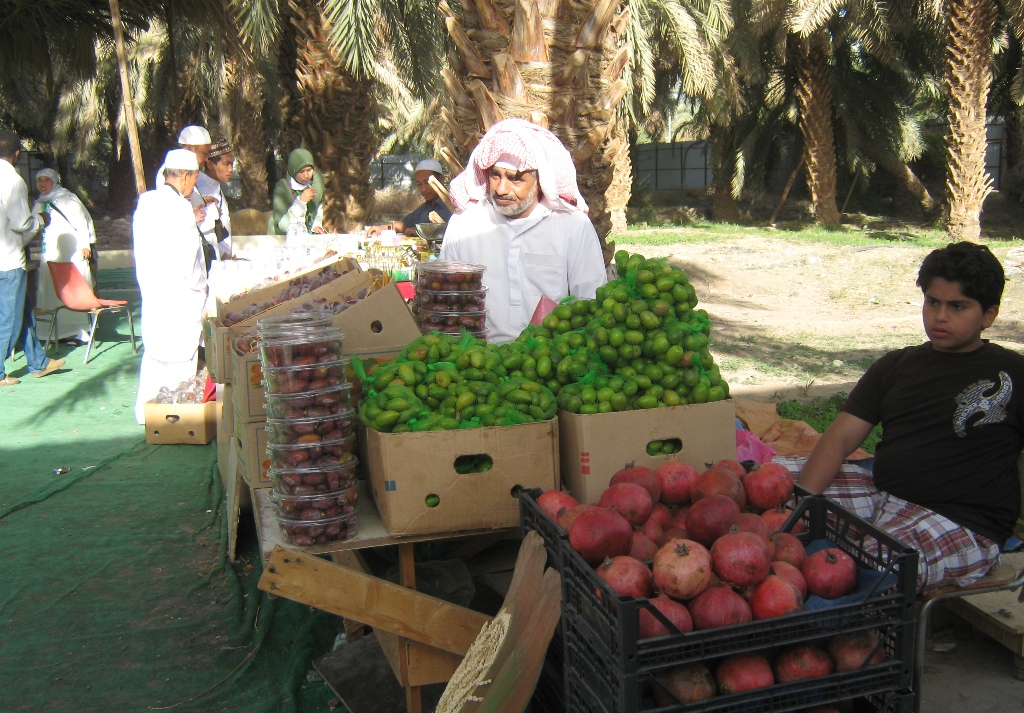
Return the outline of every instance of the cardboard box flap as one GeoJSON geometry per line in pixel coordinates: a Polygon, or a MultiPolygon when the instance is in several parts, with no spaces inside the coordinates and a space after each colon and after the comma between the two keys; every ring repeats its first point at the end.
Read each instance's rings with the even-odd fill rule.
{"type": "Polygon", "coordinates": [[[334,323],[344,334],[344,353],[368,356],[398,352],[421,335],[420,331],[395,283],[389,283],[335,317],[334,323]]]}

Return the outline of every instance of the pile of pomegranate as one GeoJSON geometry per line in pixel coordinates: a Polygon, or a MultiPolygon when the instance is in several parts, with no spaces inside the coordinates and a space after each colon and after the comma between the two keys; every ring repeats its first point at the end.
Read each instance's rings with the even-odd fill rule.
{"type": "MultiPolygon", "coordinates": [[[[766,463],[748,473],[737,461],[720,460],[703,472],[673,458],[654,469],[630,465],[616,472],[597,504],[581,504],[564,491],[551,490],[538,497],[537,504],[569,534],[569,543],[613,590],[624,597],[645,598],[682,634],[779,617],[801,611],[809,595],[833,600],[856,591],[858,578],[856,560],[834,546],[808,555],[798,534],[806,529],[799,521],[790,533],[780,531],[790,512],[786,506],[795,492],[793,478],[782,465],[766,463]]],[[[872,663],[885,659],[875,635],[869,632],[834,637],[827,646],[803,645],[778,652],[772,657],[758,653],[728,657],[713,668],[698,663],[664,671],[658,680],[684,702],[858,668],[872,655],[872,663]]],[[[677,634],[645,609],[639,610],[640,639],[677,634]]]]}

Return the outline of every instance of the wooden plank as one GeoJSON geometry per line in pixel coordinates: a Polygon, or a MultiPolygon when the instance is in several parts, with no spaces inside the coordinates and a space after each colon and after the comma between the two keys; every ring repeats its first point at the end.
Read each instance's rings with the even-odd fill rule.
{"type": "Polygon", "coordinates": [[[964,619],[977,629],[1018,655],[1024,655],[1024,609],[1017,601],[1016,592],[1002,591],[946,600],[941,604],[949,610],[964,619]],[[1000,612],[1008,612],[1009,617],[1000,612]]]}
{"type": "Polygon", "coordinates": [[[285,597],[334,614],[359,620],[377,629],[381,629],[464,656],[482,627],[490,618],[484,615],[332,563],[302,552],[277,548],[272,554],[259,582],[259,588],[272,594],[285,597]]]}
{"type": "Polygon", "coordinates": [[[448,682],[464,657],[419,642],[408,640],[383,630],[376,630],[375,634],[382,650],[399,682],[404,686],[410,685],[419,686],[448,682]],[[403,663],[406,669],[403,674],[403,663]]]}
{"type": "MultiPolygon", "coordinates": [[[[369,569],[361,554],[357,551],[345,551],[339,552],[331,553],[330,557],[333,562],[342,566],[358,571],[369,573],[369,569]]],[[[350,642],[357,640],[363,636],[365,625],[361,622],[348,618],[344,618],[344,622],[346,637],[350,642]]]]}

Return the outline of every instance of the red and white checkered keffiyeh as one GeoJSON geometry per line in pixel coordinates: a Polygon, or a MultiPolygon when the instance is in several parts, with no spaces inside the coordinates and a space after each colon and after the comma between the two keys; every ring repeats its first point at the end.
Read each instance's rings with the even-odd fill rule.
{"type": "Polygon", "coordinates": [[[589,208],[579,191],[576,179],[576,170],[569,152],[552,132],[522,119],[506,119],[495,124],[489,129],[471,153],[466,169],[450,182],[450,196],[457,211],[462,211],[471,203],[485,200],[488,193],[488,170],[502,158],[505,164],[511,157],[519,170],[537,170],[540,187],[544,198],[552,210],[567,212],[582,211],[589,214],[589,208]]]}

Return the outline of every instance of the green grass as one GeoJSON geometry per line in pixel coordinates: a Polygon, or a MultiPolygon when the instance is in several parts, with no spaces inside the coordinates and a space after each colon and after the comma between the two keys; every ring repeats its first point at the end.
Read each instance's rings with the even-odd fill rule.
{"type": "Polygon", "coordinates": [[[905,225],[865,230],[858,226],[846,225],[834,230],[815,225],[800,224],[780,225],[775,231],[764,227],[724,223],[714,223],[700,220],[681,225],[669,225],[653,227],[645,224],[637,224],[630,227],[626,233],[615,236],[619,242],[631,245],[646,246],[657,246],[692,243],[703,243],[751,237],[811,243],[821,243],[839,246],[872,246],[888,244],[933,248],[942,247],[949,242],[942,230],[905,225]]]}
{"type": "MultiPolygon", "coordinates": [[[[793,420],[804,421],[820,433],[824,432],[840,413],[840,409],[847,397],[847,393],[838,392],[828,397],[817,397],[806,403],[795,401],[787,401],[777,404],[777,412],[781,418],[793,420]]],[[[876,446],[882,435],[881,426],[877,424],[860,447],[867,452],[874,454],[876,446]]]]}

